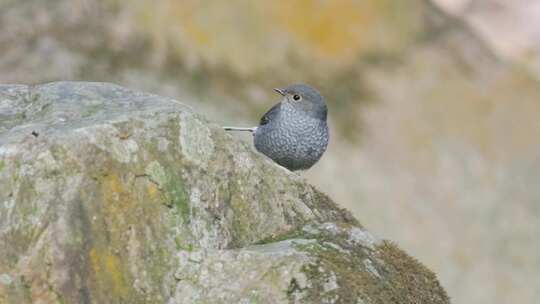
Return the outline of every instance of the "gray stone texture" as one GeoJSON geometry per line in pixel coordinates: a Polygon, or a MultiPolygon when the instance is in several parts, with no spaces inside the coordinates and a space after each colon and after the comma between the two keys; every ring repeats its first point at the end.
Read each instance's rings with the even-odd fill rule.
{"type": "Polygon", "coordinates": [[[177,101],[153,95],[135,92],[115,85],[100,83],[59,82],[36,86],[0,85],[0,303],[449,303],[446,294],[430,271],[391,243],[371,236],[351,215],[295,174],[281,168],[177,101]]]}

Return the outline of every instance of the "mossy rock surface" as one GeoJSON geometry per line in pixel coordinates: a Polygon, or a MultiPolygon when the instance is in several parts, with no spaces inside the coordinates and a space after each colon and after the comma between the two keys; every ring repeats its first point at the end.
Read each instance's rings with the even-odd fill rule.
{"type": "Polygon", "coordinates": [[[448,298],[432,273],[389,242],[378,240],[364,230],[352,216],[297,175],[275,165],[177,101],[153,95],[136,92],[112,84],[96,83],[60,82],[36,86],[8,85],[0,86],[0,253],[0,303],[228,303],[448,303],[448,298]]]}

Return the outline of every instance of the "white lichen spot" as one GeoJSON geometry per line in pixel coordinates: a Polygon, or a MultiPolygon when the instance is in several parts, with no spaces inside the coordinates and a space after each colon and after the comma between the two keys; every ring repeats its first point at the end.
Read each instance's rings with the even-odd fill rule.
{"type": "Polygon", "coordinates": [[[307,275],[303,272],[298,272],[295,277],[296,282],[299,288],[300,289],[304,289],[308,287],[308,279],[307,275]]]}
{"type": "Polygon", "coordinates": [[[9,219],[10,213],[14,210],[15,202],[15,198],[14,198],[7,200],[3,202],[2,207],[2,209],[7,210],[7,216],[9,219]]]}
{"type": "Polygon", "coordinates": [[[190,192],[190,202],[198,205],[201,201],[201,193],[199,189],[195,187],[193,187],[190,192]]]}
{"type": "Polygon", "coordinates": [[[374,249],[376,245],[381,242],[377,239],[377,238],[368,232],[359,228],[355,227],[350,230],[349,235],[349,240],[352,244],[356,244],[361,245],[367,247],[371,249],[374,249]]]}
{"type": "Polygon", "coordinates": [[[302,228],[302,230],[303,232],[314,235],[319,235],[320,233],[319,229],[310,224],[307,225],[302,228]]]}
{"type": "Polygon", "coordinates": [[[18,150],[16,145],[9,145],[8,144],[0,146],[0,156],[7,157],[7,156],[11,156],[16,154],[18,150]]]}
{"type": "Polygon", "coordinates": [[[327,247],[330,247],[342,253],[349,254],[351,253],[349,251],[344,249],[340,246],[337,244],[329,242],[323,242],[323,245],[327,247]]]}
{"type": "MultiPolygon", "coordinates": [[[[198,247],[207,248],[211,248],[217,246],[223,245],[230,241],[229,237],[224,235],[220,229],[218,225],[209,225],[208,223],[210,219],[206,216],[199,217],[191,216],[191,222],[190,227],[193,234],[196,239],[197,239],[198,247]]],[[[190,208],[194,205],[194,203],[190,203],[190,208]]],[[[190,214],[193,214],[193,210],[190,210],[190,214]]]]}
{"type": "Polygon", "coordinates": [[[209,128],[198,119],[191,114],[184,113],[181,122],[179,139],[183,155],[190,161],[206,169],[208,161],[211,159],[215,149],[209,128]]]}
{"type": "Polygon", "coordinates": [[[235,165],[239,170],[244,171],[246,172],[251,170],[254,166],[254,162],[253,160],[247,152],[241,152],[237,153],[234,153],[234,161],[235,165]]]}
{"type": "Polygon", "coordinates": [[[167,176],[164,169],[158,161],[152,161],[146,166],[145,170],[145,174],[147,174],[153,182],[157,183],[159,187],[162,187],[167,181],[167,176]]]}
{"type": "Polygon", "coordinates": [[[328,277],[325,281],[323,285],[323,289],[325,293],[336,289],[340,286],[337,283],[337,279],[335,273],[332,271],[328,277]]]}
{"type": "MultiPolygon", "coordinates": [[[[296,273],[293,277],[294,282],[297,284],[298,289],[294,291],[291,295],[293,299],[293,302],[296,303],[301,302],[301,300],[305,298],[307,294],[307,289],[311,287],[312,285],[307,275],[299,269],[296,269],[296,273]]],[[[284,281],[292,282],[291,281],[293,280],[289,279],[285,279],[284,281]]]]}
{"type": "Polygon", "coordinates": [[[337,234],[339,231],[339,229],[335,223],[331,222],[326,222],[321,225],[321,228],[331,233],[332,234],[337,234]]]}
{"type": "Polygon", "coordinates": [[[158,144],[157,146],[159,151],[162,152],[166,152],[170,143],[170,141],[165,138],[161,137],[158,140],[158,144]]]}
{"type": "Polygon", "coordinates": [[[364,258],[363,263],[367,271],[374,276],[378,278],[381,278],[381,276],[380,274],[374,266],[371,260],[367,259],[365,259],[364,258]]]}
{"type": "Polygon", "coordinates": [[[136,162],[137,160],[138,145],[137,142],[131,139],[121,140],[116,138],[111,140],[110,152],[111,152],[114,158],[123,163],[136,162]]]}
{"type": "Polygon", "coordinates": [[[49,169],[49,170],[53,169],[57,169],[60,167],[59,166],[52,154],[49,150],[45,150],[47,151],[40,152],[37,156],[38,164],[40,167],[49,169]]]}
{"type": "Polygon", "coordinates": [[[359,298],[357,298],[356,303],[357,304],[366,304],[366,303],[363,299],[359,298]]]}

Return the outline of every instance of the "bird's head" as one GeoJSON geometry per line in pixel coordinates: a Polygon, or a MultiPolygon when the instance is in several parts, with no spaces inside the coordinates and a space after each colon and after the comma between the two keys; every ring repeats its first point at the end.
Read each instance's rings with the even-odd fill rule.
{"type": "Polygon", "coordinates": [[[327,107],[323,96],[314,88],[304,84],[296,84],[281,88],[273,89],[284,97],[282,102],[287,103],[300,110],[312,117],[323,120],[326,120],[327,116],[327,107]]]}

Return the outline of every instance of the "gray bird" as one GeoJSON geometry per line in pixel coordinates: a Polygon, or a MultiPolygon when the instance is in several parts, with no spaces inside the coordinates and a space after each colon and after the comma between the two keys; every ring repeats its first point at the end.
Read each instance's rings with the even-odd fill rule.
{"type": "Polygon", "coordinates": [[[273,89],[284,97],[282,101],[274,106],[261,118],[259,126],[250,128],[224,127],[225,130],[234,131],[248,131],[254,133],[254,143],[257,150],[267,156],[280,165],[292,171],[309,169],[318,161],[326,150],[329,139],[329,133],[327,123],[327,108],[324,98],[316,89],[304,84],[296,84],[280,89],[273,89]]]}

